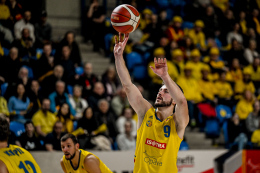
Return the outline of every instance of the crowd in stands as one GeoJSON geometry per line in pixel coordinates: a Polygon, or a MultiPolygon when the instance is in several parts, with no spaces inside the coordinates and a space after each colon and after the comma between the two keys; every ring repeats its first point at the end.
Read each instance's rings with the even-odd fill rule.
{"type": "MultiPolygon", "coordinates": [[[[183,90],[188,103],[191,128],[198,127],[204,130],[210,125],[209,120],[216,120],[218,126],[227,130],[229,148],[236,148],[241,149],[250,146],[254,148],[260,148],[260,58],[259,54],[260,18],[258,14],[260,5],[259,1],[235,0],[230,1],[208,0],[183,1],[177,0],[123,0],[122,3],[130,4],[137,8],[141,16],[140,26],[130,36],[125,52],[126,63],[131,75],[139,90],[149,102],[153,102],[162,83],[161,79],[153,73],[149,66],[154,66],[153,58],[167,58],[168,71],[170,76],[183,90]],[[226,109],[230,110],[233,114],[232,118],[226,118],[224,123],[219,121],[216,111],[217,107],[225,105],[224,113],[220,111],[222,118],[226,117],[226,109]]],[[[73,32],[68,31],[60,42],[52,41],[52,27],[47,21],[47,12],[42,10],[39,15],[37,9],[27,8],[28,4],[14,0],[1,0],[0,7],[0,83],[1,87],[0,108],[0,113],[10,121],[10,131],[9,143],[19,145],[28,150],[46,150],[51,151],[60,150],[60,138],[66,133],[72,133],[78,137],[81,148],[104,150],[135,150],[137,116],[129,104],[124,90],[120,84],[114,66],[110,66],[101,77],[94,74],[91,62],[83,63],[80,51],[73,32]]],[[[93,44],[93,51],[104,49],[105,54],[113,59],[112,47],[114,43],[112,35],[116,34],[109,21],[105,9],[97,0],[92,0],[86,11],[84,30],[85,41],[91,40],[93,44]]]]}

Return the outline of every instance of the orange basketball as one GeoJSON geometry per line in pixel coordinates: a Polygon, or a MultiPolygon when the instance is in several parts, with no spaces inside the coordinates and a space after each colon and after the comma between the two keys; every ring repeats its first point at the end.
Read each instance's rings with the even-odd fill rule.
{"type": "Polygon", "coordinates": [[[127,4],[124,4],[119,6],[114,9],[111,15],[111,21],[113,28],[117,31],[121,33],[130,33],[134,31],[138,26],[140,22],[140,16],[138,11],[132,6],[127,4]]]}

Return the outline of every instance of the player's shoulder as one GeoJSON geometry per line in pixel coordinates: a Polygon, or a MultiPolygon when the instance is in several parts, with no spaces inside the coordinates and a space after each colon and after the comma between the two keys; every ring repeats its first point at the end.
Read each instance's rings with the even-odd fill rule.
{"type": "Polygon", "coordinates": [[[84,160],[84,164],[87,165],[91,165],[95,163],[99,162],[99,161],[96,156],[91,153],[87,155],[84,160]]]}

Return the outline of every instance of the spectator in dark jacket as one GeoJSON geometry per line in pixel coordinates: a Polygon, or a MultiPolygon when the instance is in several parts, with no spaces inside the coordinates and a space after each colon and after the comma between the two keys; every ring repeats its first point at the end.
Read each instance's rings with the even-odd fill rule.
{"type": "Polygon", "coordinates": [[[93,93],[92,92],[91,96],[88,97],[88,103],[91,108],[92,106],[93,111],[97,111],[98,110],[98,106],[97,105],[99,100],[101,99],[105,99],[105,92],[103,84],[101,82],[97,82],[94,84],[93,93]]]}
{"type": "Polygon", "coordinates": [[[30,119],[31,119],[34,114],[41,108],[41,104],[43,97],[40,90],[40,86],[38,81],[37,80],[33,80],[31,83],[30,91],[28,92],[28,96],[30,100],[31,108],[30,112],[29,113],[26,117],[30,119]]]}
{"type": "Polygon", "coordinates": [[[24,134],[23,132],[22,134],[18,139],[22,147],[29,151],[40,150],[42,150],[42,146],[39,139],[35,136],[35,129],[33,124],[32,121],[28,121],[24,124],[25,130],[24,134]]]}
{"type": "Polygon", "coordinates": [[[246,127],[249,135],[247,136],[251,137],[252,133],[259,128],[260,112],[260,103],[257,99],[257,101],[255,101],[254,106],[254,111],[249,114],[246,120],[246,127]]]}
{"type": "Polygon", "coordinates": [[[246,136],[244,127],[243,126],[240,122],[239,118],[240,117],[236,114],[235,113],[228,123],[228,132],[229,142],[232,143],[237,143],[238,145],[238,150],[242,150],[245,146],[248,140],[247,136],[246,136]]]}
{"type": "Polygon", "coordinates": [[[92,64],[90,63],[86,63],[84,66],[84,73],[82,74],[77,82],[77,83],[83,87],[83,94],[82,94],[84,98],[85,98],[89,97],[92,93],[94,86],[94,85],[98,80],[97,76],[94,73],[93,75],[92,64]]]}

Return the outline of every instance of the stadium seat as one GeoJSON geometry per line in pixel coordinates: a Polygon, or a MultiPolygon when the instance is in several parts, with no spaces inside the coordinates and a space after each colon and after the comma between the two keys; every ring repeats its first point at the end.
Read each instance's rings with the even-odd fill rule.
{"type": "Polygon", "coordinates": [[[139,53],[135,52],[132,52],[126,55],[126,59],[127,67],[130,71],[133,70],[134,66],[137,64],[141,64],[143,61],[142,57],[139,53]]]}
{"type": "Polygon", "coordinates": [[[228,144],[229,144],[228,129],[228,123],[229,122],[225,121],[222,126],[223,133],[224,135],[225,147],[228,148],[229,148],[228,144]]]}
{"type": "Polygon", "coordinates": [[[73,95],[73,86],[69,85],[67,85],[68,94],[73,95]]]}
{"type": "Polygon", "coordinates": [[[78,121],[74,121],[73,124],[73,129],[76,130],[78,125],[78,121]]]}
{"type": "Polygon", "coordinates": [[[127,54],[126,58],[127,66],[132,77],[133,75],[134,79],[138,79],[138,80],[146,78],[148,76],[147,73],[146,59],[139,54],[140,53],[134,52],[129,53],[131,54],[127,54]]]}
{"type": "Polygon", "coordinates": [[[182,141],[180,145],[179,151],[180,150],[184,151],[185,150],[189,150],[189,147],[186,141],[182,141]]]}
{"type": "Polygon", "coordinates": [[[232,113],[231,109],[227,106],[223,105],[219,105],[216,107],[216,111],[217,117],[221,125],[222,125],[224,121],[232,117],[232,113]]]}
{"type": "Polygon", "coordinates": [[[205,132],[207,137],[211,138],[215,138],[219,136],[220,134],[220,128],[219,123],[217,119],[218,118],[211,118],[206,121],[205,132]]]}
{"type": "Polygon", "coordinates": [[[7,89],[8,85],[8,83],[3,83],[1,86],[1,96],[5,96],[4,95],[7,89]]]}
{"type": "Polygon", "coordinates": [[[10,130],[15,133],[15,134],[18,138],[23,132],[25,132],[24,124],[14,121],[11,121],[10,124],[10,130]]]}
{"type": "Polygon", "coordinates": [[[38,60],[41,56],[43,52],[43,49],[39,48],[37,48],[36,51],[36,56],[38,60]]]}
{"type": "Polygon", "coordinates": [[[191,22],[184,21],[182,24],[182,28],[185,29],[190,29],[194,27],[194,24],[191,22]]]}
{"type": "Polygon", "coordinates": [[[76,67],[75,70],[76,74],[81,75],[85,72],[84,71],[83,67],[76,67]]]}
{"type": "Polygon", "coordinates": [[[4,47],[3,46],[4,56],[8,56],[9,54],[9,49],[8,49],[4,47]]]}
{"type": "Polygon", "coordinates": [[[157,4],[158,4],[159,8],[167,8],[169,5],[169,1],[167,0],[156,0],[157,4]]]}

